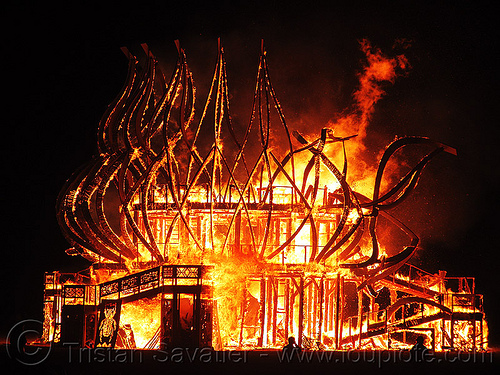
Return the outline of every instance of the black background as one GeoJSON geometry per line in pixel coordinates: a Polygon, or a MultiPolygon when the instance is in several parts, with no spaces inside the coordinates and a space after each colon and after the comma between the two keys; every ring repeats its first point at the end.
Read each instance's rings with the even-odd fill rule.
{"type": "Polygon", "coordinates": [[[401,210],[403,217],[421,238],[421,248],[413,263],[433,272],[443,269],[453,276],[475,276],[476,291],[485,295],[485,307],[491,331],[490,343],[496,347],[499,343],[500,319],[497,286],[499,281],[498,262],[498,119],[497,115],[498,89],[498,35],[494,9],[486,2],[455,2],[426,5],[419,1],[365,3],[353,1],[340,5],[335,2],[296,5],[274,1],[236,6],[233,2],[202,3],[159,1],[138,5],[91,5],[87,2],[59,5],[48,3],[3,5],[2,38],[2,105],[1,128],[2,156],[1,331],[3,338],[14,323],[25,318],[42,319],[43,274],[46,270],[77,271],[89,266],[84,260],[68,256],[63,252],[68,246],[57,226],[54,207],[57,194],[70,174],[96,153],[96,131],[99,118],[124,83],[127,62],[119,47],[136,48],[146,42],[161,60],[168,77],[175,63],[176,53],[174,40],[179,39],[187,54],[202,99],[216,60],[218,36],[225,46],[230,88],[234,99],[234,116],[244,123],[251,105],[247,97],[253,88],[261,37],[265,40],[273,82],[290,127],[318,131],[340,111],[349,106],[363,58],[358,43],[363,37],[389,54],[396,39],[407,39],[412,46],[405,52],[412,66],[408,75],[385,87],[387,94],[377,105],[366,139],[373,153],[377,153],[397,135],[422,135],[448,144],[458,149],[458,156],[440,155],[425,171],[417,191],[401,210]]]}

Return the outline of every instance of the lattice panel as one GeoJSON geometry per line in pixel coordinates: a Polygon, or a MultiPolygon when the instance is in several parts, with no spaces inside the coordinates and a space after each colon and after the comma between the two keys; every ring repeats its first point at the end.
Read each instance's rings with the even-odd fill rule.
{"type": "Polygon", "coordinates": [[[102,284],[100,288],[100,296],[106,296],[110,295],[119,291],[119,282],[117,281],[113,281],[113,282],[102,284]]]}
{"type": "Polygon", "coordinates": [[[176,277],[179,278],[199,278],[199,268],[197,267],[177,267],[176,273],[176,277]]]}
{"type": "Polygon", "coordinates": [[[163,278],[167,278],[169,279],[174,277],[174,271],[173,267],[169,266],[165,266],[164,268],[163,266],[163,274],[162,272],[163,278]]]}
{"type": "Polygon", "coordinates": [[[457,320],[453,322],[453,327],[452,325],[453,335],[453,348],[460,350],[469,350],[473,349],[474,345],[474,329],[473,325],[471,321],[463,320],[457,320]]]}
{"type": "Polygon", "coordinates": [[[138,278],[134,276],[134,277],[127,278],[122,280],[121,283],[121,291],[125,293],[129,292],[135,289],[139,286],[138,278]]]}
{"type": "Polygon", "coordinates": [[[158,280],[159,279],[157,269],[150,271],[141,275],[140,276],[140,284],[146,284],[151,283],[158,280]]]}
{"type": "Polygon", "coordinates": [[[54,282],[54,275],[52,274],[46,274],[45,277],[45,283],[48,284],[53,284],[54,282]]]}
{"type": "Polygon", "coordinates": [[[68,285],[64,286],[64,298],[84,298],[85,294],[85,287],[83,286],[79,286],[68,285]]]}

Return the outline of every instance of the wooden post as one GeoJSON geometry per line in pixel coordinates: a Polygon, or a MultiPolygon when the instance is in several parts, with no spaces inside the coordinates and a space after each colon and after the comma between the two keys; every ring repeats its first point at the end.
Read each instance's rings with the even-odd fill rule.
{"type": "Polygon", "coordinates": [[[473,350],[476,350],[476,325],[475,314],[475,310],[474,308],[474,312],[472,316],[473,334],[473,338],[472,336],[473,342],[473,350]]]}
{"type": "Polygon", "coordinates": [[[290,295],[289,279],[287,278],[285,279],[284,298],[285,317],[284,320],[285,324],[284,325],[285,334],[285,338],[286,340],[289,336],[290,313],[291,308],[290,307],[290,295]]]}
{"type": "Polygon", "coordinates": [[[340,310],[339,329],[339,335],[340,343],[342,343],[343,333],[343,321],[344,313],[343,315],[344,303],[344,276],[341,276],[340,281],[340,293],[339,297],[340,307],[339,312],[340,310]]]}
{"type": "MultiPolygon", "coordinates": [[[[287,221],[287,229],[286,237],[289,238],[287,237],[291,236],[292,226],[292,219],[290,216],[287,221]]],[[[290,243],[287,247],[287,250],[289,250],[291,249],[291,245],[290,243]]]]}
{"type": "Polygon", "coordinates": [[[387,334],[387,348],[388,350],[391,349],[390,334],[389,328],[388,326],[388,322],[387,309],[386,309],[384,314],[385,324],[385,330],[387,334]]]}
{"type": "Polygon", "coordinates": [[[481,338],[480,345],[480,349],[482,350],[486,349],[484,347],[484,328],[483,326],[484,318],[482,318],[480,324],[480,332],[481,338]]]}
{"type": "Polygon", "coordinates": [[[370,313],[367,318],[367,324],[368,328],[370,324],[370,320],[371,320],[376,322],[378,318],[377,313],[376,311],[375,313],[375,298],[371,296],[369,296],[370,302],[370,313]]]}
{"type": "Polygon", "coordinates": [[[335,348],[339,350],[340,340],[340,325],[339,327],[340,319],[340,312],[341,308],[340,299],[340,274],[337,274],[337,276],[335,286],[335,348]]]}
{"type": "Polygon", "coordinates": [[[263,178],[263,174],[264,166],[262,163],[261,168],[260,174],[259,189],[259,202],[263,201],[262,200],[262,194],[263,184],[262,186],[263,178]]]}
{"type": "Polygon", "coordinates": [[[302,275],[300,276],[299,291],[299,324],[298,331],[299,329],[298,336],[298,345],[302,347],[303,326],[304,313],[303,309],[304,299],[304,280],[302,275]]]}
{"type": "Polygon", "coordinates": [[[309,283],[305,283],[303,290],[304,296],[304,306],[303,304],[305,323],[305,330],[307,334],[308,336],[310,332],[310,325],[311,321],[310,310],[311,303],[310,302],[310,288],[307,286],[311,284],[309,283]]]}
{"type": "Polygon", "coordinates": [[[326,280],[327,290],[326,296],[325,299],[325,303],[326,325],[326,331],[330,331],[334,329],[333,324],[333,316],[332,295],[332,280],[326,280]]]}
{"type": "Polygon", "coordinates": [[[308,295],[309,295],[308,303],[309,315],[308,333],[310,337],[315,337],[317,332],[316,317],[317,307],[316,309],[317,303],[317,290],[314,277],[310,286],[308,295]]]}
{"type": "Polygon", "coordinates": [[[266,318],[266,284],[264,275],[261,276],[260,285],[260,316],[261,334],[258,340],[258,346],[263,346],[264,344],[264,340],[266,333],[266,326],[265,322],[266,318]]]}
{"type": "Polygon", "coordinates": [[[455,345],[455,338],[456,340],[455,333],[455,320],[453,317],[453,313],[450,322],[450,346],[456,350],[455,345]]]}
{"type": "Polygon", "coordinates": [[[323,275],[320,280],[319,297],[319,312],[318,333],[318,341],[322,343],[322,329],[323,321],[324,313],[323,315],[324,301],[323,303],[324,295],[324,280],[323,275]]]}
{"type": "Polygon", "coordinates": [[[441,318],[441,345],[442,351],[445,344],[445,331],[446,328],[445,323],[445,319],[443,318],[441,318]]]}
{"type": "Polygon", "coordinates": [[[273,296],[273,288],[272,277],[267,277],[266,284],[266,290],[267,294],[266,299],[266,336],[265,343],[268,344],[270,339],[273,340],[272,336],[271,334],[271,338],[268,337],[269,328],[273,328],[274,322],[274,310],[273,301],[274,303],[273,296]]]}
{"type": "Polygon", "coordinates": [[[363,308],[362,301],[363,293],[364,292],[360,291],[358,293],[358,348],[361,348],[361,340],[362,328],[363,308]]]}
{"type": "Polygon", "coordinates": [[[355,338],[353,334],[352,333],[352,324],[353,316],[349,317],[349,326],[350,334],[352,349],[356,348],[355,347],[355,338]]]}
{"type": "Polygon", "coordinates": [[[269,279],[270,285],[271,283],[270,288],[269,288],[272,295],[272,307],[271,305],[272,313],[272,341],[273,345],[276,345],[277,333],[277,321],[278,299],[278,292],[279,294],[278,281],[274,277],[270,277],[269,279]]]}

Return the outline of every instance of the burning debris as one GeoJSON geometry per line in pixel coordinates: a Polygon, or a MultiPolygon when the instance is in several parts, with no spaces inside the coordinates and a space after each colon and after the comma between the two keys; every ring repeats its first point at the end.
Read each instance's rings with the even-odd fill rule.
{"type": "Polygon", "coordinates": [[[409,66],[403,55],[390,60],[365,42],[361,44],[370,64],[360,76],[361,85],[355,96],[358,109],[313,136],[290,130],[271,82],[264,46],[261,51],[251,115],[246,129],[235,129],[231,118],[224,52],[221,44],[210,90],[200,113],[195,112],[195,87],[184,51],[177,42],[179,58],[172,76],[167,81],[149,48],[143,44],[144,56],[138,58],[124,48],[130,66],[124,87],[108,108],[98,126],[98,155],[76,172],[63,187],[57,202],[57,220],[71,247],[66,253],[81,256],[93,263],[91,267],[77,274],[49,273],[45,274],[44,341],[51,342],[77,341],[83,346],[107,346],[119,348],[212,347],[218,350],[284,347],[290,336],[296,337],[299,345],[307,349],[410,348],[418,335],[426,338],[425,345],[436,350],[487,348],[487,329],[480,295],[474,293],[474,278],[449,278],[444,271],[433,275],[409,264],[420,239],[390,211],[403,201],[416,186],[424,167],[441,152],[456,154],[452,147],[421,137],[398,138],[388,146],[372,174],[360,168],[352,172],[349,144],[358,159],[373,106],[383,94],[377,82],[395,80],[397,70],[409,66]],[[387,176],[397,152],[410,147],[429,150],[398,180],[387,176]],[[395,253],[388,251],[378,237],[382,227],[391,227],[404,241],[395,253]],[[352,178],[370,180],[370,189],[352,189],[352,178]],[[349,132],[339,136],[334,131],[349,132]]]}

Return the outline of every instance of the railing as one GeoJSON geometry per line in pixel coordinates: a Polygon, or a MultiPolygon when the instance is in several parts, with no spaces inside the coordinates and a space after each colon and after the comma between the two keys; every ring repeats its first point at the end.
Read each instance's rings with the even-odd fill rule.
{"type": "Polygon", "coordinates": [[[152,269],[140,272],[123,278],[102,283],[99,287],[99,298],[114,296],[117,293],[117,298],[121,298],[123,296],[127,296],[140,293],[157,287],[160,285],[160,275],[161,267],[157,267],[152,269]]]}
{"type": "Polygon", "coordinates": [[[475,278],[471,277],[445,277],[445,286],[447,292],[449,290],[454,293],[475,294],[475,278]]]}
{"type": "Polygon", "coordinates": [[[430,289],[435,285],[439,283],[440,279],[438,275],[432,274],[417,267],[413,265],[409,264],[405,264],[394,274],[390,277],[394,283],[398,280],[405,281],[414,284],[414,285],[428,289],[430,289]]]}
{"type": "MultiPolygon", "coordinates": [[[[347,318],[343,327],[343,338],[344,344],[349,341],[353,347],[361,344],[361,339],[368,337],[370,332],[382,330],[386,332],[392,329],[411,328],[419,325],[423,320],[438,316],[444,313],[440,310],[426,310],[426,304],[421,302],[410,302],[414,306],[410,309],[407,303],[395,311],[393,315],[389,318],[387,309],[367,312],[347,318]]],[[[451,313],[460,313],[471,314],[469,319],[477,319],[473,314],[483,312],[483,296],[475,294],[451,293],[442,295],[444,298],[443,303],[450,308],[451,313]]]]}
{"type": "Polygon", "coordinates": [[[99,304],[102,298],[106,298],[110,299],[127,297],[151,290],[164,285],[177,285],[179,279],[191,280],[190,285],[200,285],[200,281],[203,275],[202,268],[207,266],[195,265],[163,265],[114,280],[109,281],[96,285],[74,285],[72,284],[64,285],[62,294],[63,304],[94,305],[99,304]]]}
{"type": "Polygon", "coordinates": [[[476,294],[453,294],[447,295],[451,302],[451,306],[452,312],[462,312],[466,311],[473,312],[483,312],[483,296],[476,294]]]}

